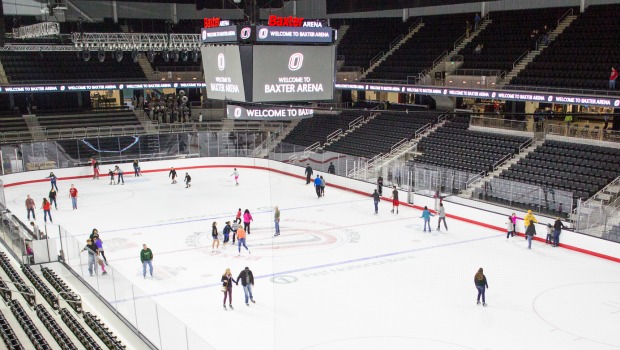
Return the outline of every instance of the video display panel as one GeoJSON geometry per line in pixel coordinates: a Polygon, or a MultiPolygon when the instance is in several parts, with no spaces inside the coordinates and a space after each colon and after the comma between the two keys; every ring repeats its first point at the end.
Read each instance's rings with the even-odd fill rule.
{"type": "Polygon", "coordinates": [[[207,93],[208,99],[221,100],[226,100],[246,102],[245,88],[241,58],[240,47],[236,45],[226,45],[224,46],[207,46],[201,48],[202,60],[207,93]]]}

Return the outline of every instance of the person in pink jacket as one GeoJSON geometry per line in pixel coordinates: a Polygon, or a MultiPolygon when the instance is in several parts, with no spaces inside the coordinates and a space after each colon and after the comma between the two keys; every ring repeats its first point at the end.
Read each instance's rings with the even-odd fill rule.
{"type": "Polygon", "coordinates": [[[250,234],[250,222],[253,221],[252,215],[251,214],[247,208],[244,212],[243,216],[244,226],[244,230],[248,233],[246,234],[250,234]]]}

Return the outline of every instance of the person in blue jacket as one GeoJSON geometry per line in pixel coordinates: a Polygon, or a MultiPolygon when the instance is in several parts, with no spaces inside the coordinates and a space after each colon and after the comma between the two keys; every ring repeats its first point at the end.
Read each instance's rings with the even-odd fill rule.
{"type": "Polygon", "coordinates": [[[317,175],[315,181],[314,179],[314,184],[317,196],[319,199],[321,196],[321,180],[318,174],[317,175]]]}
{"type": "Polygon", "coordinates": [[[421,217],[422,218],[424,219],[424,232],[426,232],[426,228],[428,224],[428,229],[431,233],[430,218],[431,217],[435,215],[431,214],[427,207],[428,206],[425,206],[421,217]]]}
{"type": "Polygon", "coordinates": [[[223,234],[224,238],[223,243],[225,248],[226,245],[229,241],[229,237],[230,233],[232,230],[232,228],[230,224],[230,221],[227,221],[225,226],[223,230],[223,234]]]}
{"type": "Polygon", "coordinates": [[[52,190],[53,188],[54,190],[55,187],[56,191],[58,191],[57,182],[57,178],[53,172],[50,172],[50,174],[47,178],[51,179],[50,180],[52,190]]]}

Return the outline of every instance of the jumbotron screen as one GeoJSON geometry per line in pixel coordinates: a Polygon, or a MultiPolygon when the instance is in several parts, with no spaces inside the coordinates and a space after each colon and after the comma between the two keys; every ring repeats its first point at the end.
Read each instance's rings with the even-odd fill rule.
{"type": "Polygon", "coordinates": [[[275,102],[298,101],[328,100],[333,98],[336,55],[335,46],[290,46],[280,45],[276,46],[256,45],[253,49],[253,75],[252,102],[275,102]]]}
{"type": "Polygon", "coordinates": [[[209,46],[201,48],[202,60],[203,64],[207,95],[209,99],[219,100],[246,101],[245,87],[242,63],[242,47],[235,45],[227,45],[225,46],[209,46]]]}

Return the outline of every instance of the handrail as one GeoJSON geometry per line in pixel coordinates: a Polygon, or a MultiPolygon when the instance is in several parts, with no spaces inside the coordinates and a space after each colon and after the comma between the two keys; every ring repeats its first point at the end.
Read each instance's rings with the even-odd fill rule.
{"type": "Polygon", "coordinates": [[[392,146],[391,145],[390,153],[400,146],[410,140],[406,138],[404,138],[398,142],[392,146]]]}
{"type": "Polygon", "coordinates": [[[471,185],[479,180],[483,177],[484,177],[485,173],[486,172],[480,172],[475,176],[468,180],[465,185],[466,187],[464,188],[467,188],[471,186],[471,185]]]}
{"type": "MultiPolygon", "coordinates": [[[[620,176],[614,179],[614,180],[597,192],[597,194],[604,191],[610,187],[620,185],[620,176]]],[[[595,195],[589,198],[585,201],[580,204],[584,205],[588,205],[590,202],[594,201],[595,196],[596,198],[596,193],[595,195]]],[[[573,213],[577,214],[577,209],[576,207],[573,211],[573,213]]]]}
{"type": "Polygon", "coordinates": [[[448,116],[447,114],[443,114],[438,117],[438,122],[436,123],[440,123],[443,122],[447,120],[448,116]]]}
{"type": "Polygon", "coordinates": [[[518,63],[523,58],[531,52],[529,49],[524,52],[514,61],[512,66],[513,68],[514,69],[518,63]]]}
{"type": "Polygon", "coordinates": [[[364,120],[364,116],[359,116],[359,117],[350,122],[349,123],[349,129],[350,129],[358,124],[362,123],[364,120]]]}
{"type": "Polygon", "coordinates": [[[431,65],[431,70],[433,70],[445,57],[449,55],[449,52],[446,50],[440,54],[433,62],[432,67],[431,65]]]}
{"type": "Polygon", "coordinates": [[[524,142],[520,145],[519,146],[519,152],[522,152],[525,148],[529,147],[532,143],[532,141],[533,140],[529,139],[528,140],[524,142]]]}
{"type": "Polygon", "coordinates": [[[494,163],[492,167],[493,171],[495,171],[499,165],[508,159],[513,155],[510,154],[508,154],[506,155],[498,160],[498,161],[494,163]]]}
{"type": "Polygon", "coordinates": [[[329,134],[326,138],[326,142],[331,142],[331,140],[335,138],[341,134],[343,133],[342,129],[337,129],[337,130],[329,134]]]}
{"type": "Polygon", "coordinates": [[[337,55],[336,61],[337,59],[337,61],[341,60],[344,61],[346,58],[346,56],[344,55],[337,55]]]}
{"type": "Polygon", "coordinates": [[[558,20],[557,23],[558,27],[564,19],[569,16],[573,15],[573,8],[569,8],[558,20]]]}
{"type": "Polygon", "coordinates": [[[304,149],[304,155],[306,152],[310,152],[319,147],[320,147],[320,142],[316,142],[312,144],[304,149]]]}
{"type": "Polygon", "coordinates": [[[373,64],[377,62],[385,53],[386,52],[382,51],[376,55],[370,60],[370,64],[369,67],[373,66],[373,64]]]}
{"type": "Polygon", "coordinates": [[[431,128],[432,126],[432,124],[430,123],[428,123],[426,124],[414,132],[414,138],[416,139],[421,136],[421,134],[425,132],[431,128]]]}
{"type": "Polygon", "coordinates": [[[418,18],[408,29],[408,33],[411,33],[418,25],[423,23],[422,18],[418,18]]]}
{"type": "Polygon", "coordinates": [[[455,51],[457,47],[461,42],[464,41],[465,37],[466,37],[466,33],[464,33],[455,40],[453,47],[455,51]]]}
{"type": "Polygon", "coordinates": [[[390,42],[389,47],[391,49],[399,42],[405,37],[403,36],[405,35],[401,34],[400,35],[390,42]]]}

